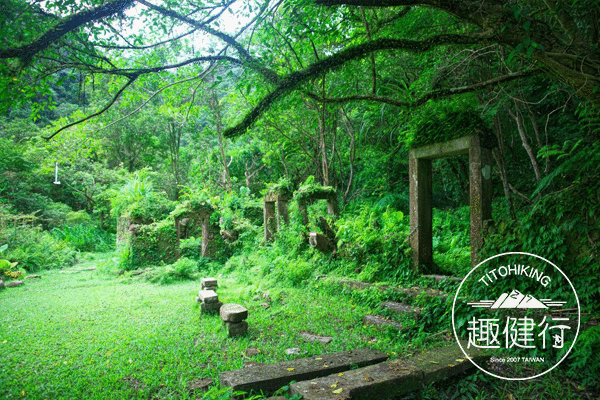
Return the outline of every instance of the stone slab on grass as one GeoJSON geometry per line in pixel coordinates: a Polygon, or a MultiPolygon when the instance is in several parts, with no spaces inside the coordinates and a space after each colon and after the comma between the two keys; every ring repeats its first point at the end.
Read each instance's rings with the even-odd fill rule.
{"type": "Polygon", "coordinates": [[[293,381],[298,381],[312,379],[350,370],[351,366],[357,365],[361,367],[381,362],[387,360],[387,355],[379,351],[366,349],[357,349],[359,350],[346,351],[303,358],[271,364],[266,364],[242,369],[223,372],[219,374],[221,386],[228,387],[238,390],[257,393],[261,391],[267,394],[272,393],[293,381]]]}
{"type": "Polygon", "coordinates": [[[300,332],[299,335],[301,337],[306,341],[311,342],[315,342],[317,341],[321,343],[326,344],[330,343],[333,339],[333,337],[327,336],[322,336],[314,334],[307,332],[300,332]]]}
{"type": "Polygon", "coordinates": [[[238,323],[248,318],[248,310],[244,307],[238,304],[230,303],[223,305],[220,309],[220,315],[221,319],[225,322],[238,323]]]}
{"type": "Polygon", "coordinates": [[[213,290],[200,290],[199,292],[198,299],[202,302],[208,303],[219,302],[217,293],[213,290]]]}
{"type": "Polygon", "coordinates": [[[368,325],[373,325],[379,327],[385,327],[389,326],[402,331],[403,328],[401,324],[397,322],[383,317],[378,315],[368,314],[363,317],[363,324],[368,325]]]}
{"type": "MultiPolygon", "coordinates": [[[[421,389],[425,385],[459,374],[475,367],[464,355],[458,345],[454,345],[434,350],[429,353],[417,356],[404,360],[395,360],[352,370],[339,374],[334,374],[321,378],[293,383],[290,388],[292,395],[297,394],[303,396],[303,400],[336,400],[340,399],[365,400],[393,398],[421,389]]],[[[478,363],[484,362],[488,357],[484,352],[480,352],[472,358],[478,363]]]]}

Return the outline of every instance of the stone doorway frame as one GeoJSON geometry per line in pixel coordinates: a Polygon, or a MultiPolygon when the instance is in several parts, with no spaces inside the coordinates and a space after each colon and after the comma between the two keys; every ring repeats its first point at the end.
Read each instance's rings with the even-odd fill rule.
{"type": "Polygon", "coordinates": [[[484,242],[484,223],[492,218],[491,149],[484,147],[484,142],[479,135],[469,135],[457,139],[423,146],[410,150],[409,155],[410,224],[410,241],[413,257],[413,265],[416,271],[423,272],[419,270],[424,266],[426,270],[434,267],[432,237],[432,160],[456,155],[469,154],[470,217],[471,266],[475,266],[479,262],[478,252],[484,242]]]}
{"type": "Polygon", "coordinates": [[[290,221],[289,216],[288,203],[292,198],[291,194],[287,193],[270,193],[264,196],[263,209],[264,239],[265,242],[270,242],[273,238],[274,234],[285,224],[289,224],[290,221]]]}

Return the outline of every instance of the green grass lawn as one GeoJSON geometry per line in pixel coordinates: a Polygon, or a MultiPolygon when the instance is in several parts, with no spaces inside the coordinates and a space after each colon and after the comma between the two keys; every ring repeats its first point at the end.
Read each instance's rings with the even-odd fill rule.
{"type": "MultiPolygon", "coordinates": [[[[385,351],[393,358],[418,352],[429,344],[423,338],[431,334],[414,322],[402,321],[410,328],[401,335],[392,330],[380,330],[362,325],[362,316],[373,312],[381,294],[351,295],[317,280],[303,288],[281,287],[253,279],[251,274],[219,277],[219,296],[221,301],[239,303],[249,308],[249,334],[242,338],[229,338],[218,315],[201,315],[195,299],[200,286],[199,280],[165,285],[149,283],[140,278],[120,278],[97,269],[74,274],[63,274],[56,271],[43,271],[41,279],[29,279],[24,286],[0,291],[0,397],[18,399],[118,399],[122,398],[183,399],[202,397],[202,393],[190,391],[190,384],[201,378],[214,378],[213,394],[223,390],[218,386],[218,372],[243,367],[245,363],[275,362],[298,357],[286,355],[285,349],[299,347],[303,356],[367,347],[385,351]],[[334,337],[332,343],[306,342],[297,335],[303,331],[334,337]],[[249,346],[260,350],[257,355],[245,355],[249,346]]],[[[506,386],[484,379],[485,391],[493,393],[525,393],[536,385],[506,386]]],[[[478,393],[482,390],[471,379],[445,385],[445,389],[478,393]]],[[[436,399],[442,392],[431,385],[421,395],[436,399]]],[[[71,270],[94,266],[93,261],[75,266],[71,270]]],[[[566,398],[561,388],[552,398],[566,398]]],[[[433,326],[429,329],[442,330],[445,326],[433,326]]]]}
{"type": "MultiPolygon", "coordinates": [[[[361,319],[370,310],[352,303],[349,297],[341,297],[333,302],[329,294],[320,294],[318,288],[304,289],[293,288],[263,289],[245,279],[240,281],[224,276],[219,279],[220,301],[240,303],[249,309],[249,334],[242,338],[229,338],[217,314],[201,316],[195,298],[200,287],[198,280],[168,285],[151,284],[139,279],[117,279],[96,270],[73,274],[45,271],[41,279],[27,280],[25,286],[0,291],[0,397],[47,399],[66,398],[196,398],[188,389],[190,382],[205,377],[218,379],[218,371],[242,368],[245,362],[273,362],[298,357],[285,355],[286,348],[298,347],[304,356],[367,346],[378,347],[390,352],[404,348],[401,344],[391,345],[389,336],[377,340],[378,331],[369,327],[362,328],[361,319]],[[333,343],[327,344],[305,342],[296,335],[302,331],[334,336],[333,343]],[[247,347],[257,347],[261,353],[250,357],[244,355],[247,347]]],[[[91,266],[87,264],[75,266],[72,270],[91,266]]]]}

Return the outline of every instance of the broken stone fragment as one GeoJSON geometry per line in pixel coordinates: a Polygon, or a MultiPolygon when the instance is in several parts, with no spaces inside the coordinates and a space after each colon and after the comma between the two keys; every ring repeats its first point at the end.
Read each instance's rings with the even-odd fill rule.
{"type": "Polygon", "coordinates": [[[29,275],[25,277],[27,278],[25,279],[31,279],[40,278],[43,276],[39,275],[29,275]]]}
{"type": "Polygon", "coordinates": [[[218,296],[216,292],[212,290],[200,290],[199,293],[198,299],[203,302],[205,303],[209,303],[218,302],[218,296]]]}
{"type": "Polygon", "coordinates": [[[6,286],[11,288],[13,287],[17,287],[22,285],[25,283],[22,281],[18,281],[18,280],[16,281],[12,281],[7,283],[6,286]]]}
{"type": "Polygon", "coordinates": [[[227,328],[228,334],[229,337],[242,336],[246,334],[248,330],[248,324],[245,320],[240,322],[235,323],[229,322],[224,322],[227,328]]]}
{"type": "Polygon", "coordinates": [[[244,307],[238,304],[225,304],[220,310],[220,315],[221,319],[225,322],[238,323],[248,318],[248,310],[244,307]]]}

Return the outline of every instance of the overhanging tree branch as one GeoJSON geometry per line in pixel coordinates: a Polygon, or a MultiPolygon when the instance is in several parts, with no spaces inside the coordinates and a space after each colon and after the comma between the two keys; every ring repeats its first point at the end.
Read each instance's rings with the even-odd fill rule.
{"type": "Polygon", "coordinates": [[[100,110],[83,118],[62,127],[53,133],[49,136],[43,138],[47,140],[51,139],[59,133],[64,130],[84,122],[97,116],[100,115],[109,109],[118,99],[121,95],[140,75],[134,75],[129,78],[127,83],[119,90],[107,105],[100,110]]]}
{"type": "Polygon", "coordinates": [[[73,15],[60,22],[34,42],[16,48],[0,49],[0,59],[4,59],[19,58],[24,65],[28,65],[36,54],[44,50],[63,36],[90,22],[96,21],[123,11],[126,8],[132,4],[134,0],[116,0],[93,9],[80,12],[73,15]]]}
{"type": "Polygon", "coordinates": [[[477,35],[471,36],[451,34],[436,35],[426,40],[419,41],[400,39],[378,39],[348,48],[315,63],[304,69],[290,74],[282,80],[278,87],[261,100],[245,117],[241,122],[225,131],[224,136],[229,137],[234,137],[242,134],[269,108],[280,98],[291,91],[298,88],[303,83],[312,78],[316,77],[325,72],[333,70],[352,60],[360,59],[373,52],[384,50],[401,50],[416,53],[423,53],[435,47],[445,45],[469,45],[485,43],[493,41],[492,37],[477,35]]]}
{"type": "Polygon", "coordinates": [[[203,23],[197,21],[193,19],[180,14],[172,10],[152,4],[145,0],[134,0],[137,2],[161,14],[184,22],[214,36],[222,40],[236,50],[249,67],[259,72],[268,80],[273,83],[277,83],[279,81],[279,77],[277,73],[263,66],[245,50],[243,46],[235,40],[235,38],[222,32],[216,30],[203,23]]]}
{"type": "Polygon", "coordinates": [[[515,72],[488,80],[460,87],[433,91],[413,101],[403,101],[387,97],[372,95],[374,94],[362,95],[358,95],[346,96],[338,98],[329,98],[323,97],[311,92],[305,93],[310,97],[315,100],[323,103],[340,104],[357,101],[367,101],[383,103],[399,107],[418,107],[430,100],[461,94],[472,92],[515,80],[536,75],[541,73],[543,69],[537,68],[532,70],[515,72]]]}

